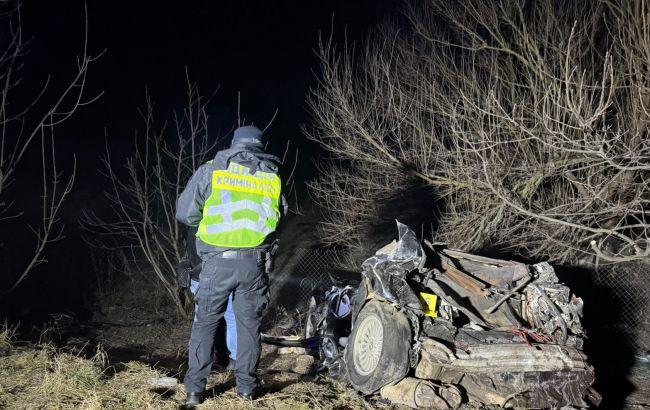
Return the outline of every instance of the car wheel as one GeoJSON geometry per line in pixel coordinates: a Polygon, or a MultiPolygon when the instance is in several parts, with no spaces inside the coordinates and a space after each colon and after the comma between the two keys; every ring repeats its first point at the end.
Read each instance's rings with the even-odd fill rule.
{"type": "Polygon", "coordinates": [[[345,359],[349,373],[349,379],[354,388],[365,394],[370,394],[377,391],[387,384],[398,381],[405,377],[409,369],[409,352],[411,345],[411,330],[408,320],[405,315],[388,303],[372,300],[362,308],[355,322],[345,353],[345,359]]]}

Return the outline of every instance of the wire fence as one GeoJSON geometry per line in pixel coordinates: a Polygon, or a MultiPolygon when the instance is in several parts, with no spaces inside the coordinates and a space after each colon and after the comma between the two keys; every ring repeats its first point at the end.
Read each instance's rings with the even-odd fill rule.
{"type": "MultiPolygon", "coordinates": [[[[650,280],[650,263],[636,262],[604,267],[597,270],[594,276],[595,284],[605,289],[609,294],[608,300],[600,301],[603,305],[598,308],[602,311],[610,310],[610,320],[605,320],[602,326],[607,326],[611,331],[623,338],[629,347],[638,352],[650,352],[650,280]]],[[[592,303],[598,303],[599,301],[592,301],[592,303]]]]}
{"type": "Polygon", "coordinates": [[[295,270],[299,279],[298,288],[298,297],[300,301],[307,301],[313,295],[313,291],[321,287],[331,285],[331,281],[327,271],[342,269],[343,264],[342,259],[343,253],[335,249],[321,248],[309,249],[299,248],[294,251],[297,258],[295,270]]]}
{"type": "MultiPolygon", "coordinates": [[[[591,310],[598,311],[607,317],[601,324],[625,340],[628,346],[638,352],[650,352],[650,263],[641,263],[637,262],[603,267],[595,270],[593,274],[593,284],[605,291],[606,301],[597,296],[581,295],[587,304],[600,304],[591,310]]],[[[296,261],[293,275],[297,280],[296,298],[298,302],[308,301],[315,289],[326,287],[332,284],[328,271],[347,268],[344,262],[344,253],[339,250],[326,248],[317,248],[313,249],[299,248],[295,250],[296,261]]]]}

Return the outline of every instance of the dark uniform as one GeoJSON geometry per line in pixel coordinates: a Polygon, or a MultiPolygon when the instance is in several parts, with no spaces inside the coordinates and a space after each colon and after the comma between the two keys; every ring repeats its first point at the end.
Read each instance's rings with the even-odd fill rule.
{"type": "Polygon", "coordinates": [[[239,395],[250,399],[257,385],[257,367],[261,350],[260,326],[262,313],[268,302],[268,280],[265,269],[274,239],[274,232],[280,218],[287,210],[286,203],[280,192],[280,180],[277,175],[279,159],[262,151],[262,132],[255,127],[248,126],[235,129],[232,147],[217,153],[213,161],[199,167],[178,199],[176,219],[189,226],[199,226],[196,242],[198,252],[203,262],[198,290],[196,295],[198,307],[193,323],[189,349],[189,367],[184,380],[188,396],[188,404],[197,404],[201,399],[212,364],[211,355],[216,327],[223,318],[229,295],[233,292],[233,304],[237,327],[237,356],[235,373],[239,395]]]}

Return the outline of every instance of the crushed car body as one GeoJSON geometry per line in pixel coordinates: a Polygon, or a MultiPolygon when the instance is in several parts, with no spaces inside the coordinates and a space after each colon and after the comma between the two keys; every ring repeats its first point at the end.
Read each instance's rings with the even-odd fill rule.
{"type": "Polygon", "coordinates": [[[362,393],[369,394],[378,392],[391,401],[415,407],[458,408],[464,399],[505,408],[586,407],[599,403],[601,397],[590,387],[594,381],[594,371],[581,349],[585,335],[580,320],[584,303],[558,280],[551,266],[544,262],[532,265],[478,256],[447,248],[441,244],[421,243],[411,229],[398,222],[399,240],[384,247],[362,264],[363,279],[353,302],[351,334],[342,355],[349,383],[362,393]]]}

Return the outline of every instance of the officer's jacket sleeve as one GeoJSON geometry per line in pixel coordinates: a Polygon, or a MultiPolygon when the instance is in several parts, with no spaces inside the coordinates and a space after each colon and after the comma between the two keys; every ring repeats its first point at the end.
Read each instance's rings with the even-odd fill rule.
{"type": "Polygon", "coordinates": [[[179,197],[177,201],[176,219],[181,223],[188,226],[197,226],[201,220],[204,204],[210,194],[211,186],[211,166],[208,164],[204,164],[196,171],[179,197]]]}

